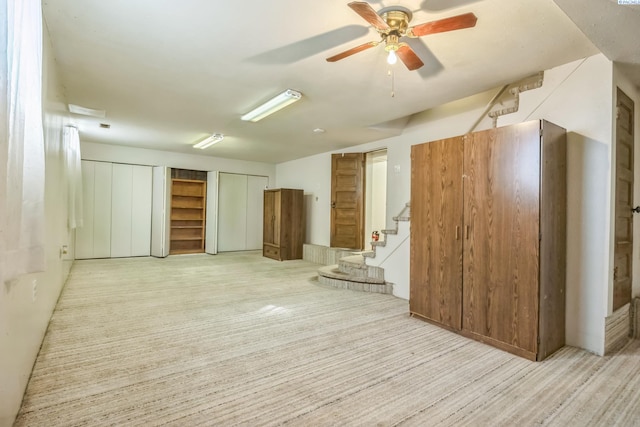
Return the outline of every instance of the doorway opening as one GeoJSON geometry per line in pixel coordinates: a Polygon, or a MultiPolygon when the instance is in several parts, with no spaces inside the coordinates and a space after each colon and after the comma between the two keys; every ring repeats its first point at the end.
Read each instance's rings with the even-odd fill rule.
{"type": "MultiPolygon", "coordinates": [[[[376,150],[365,154],[365,227],[364,234],[366,243],[383,238],[382,234],[382,230],[386,228],[386,211],[387,189],[387,149],[376,150]]],[[[369,244],[364,245],[369,247],[369,244]]]]}

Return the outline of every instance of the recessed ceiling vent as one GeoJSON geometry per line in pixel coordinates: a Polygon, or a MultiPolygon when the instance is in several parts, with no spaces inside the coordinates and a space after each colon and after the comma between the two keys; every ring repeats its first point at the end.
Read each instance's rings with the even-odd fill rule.
{"type": "Polygon", "coordinates": [[[106,129],[110,129],[111,125],[106,123],[100,123],[100,128],[106,129]]]}

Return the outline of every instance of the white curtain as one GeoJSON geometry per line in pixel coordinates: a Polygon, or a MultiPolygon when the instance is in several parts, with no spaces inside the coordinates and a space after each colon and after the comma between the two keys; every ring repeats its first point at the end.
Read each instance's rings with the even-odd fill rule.
{"type": "Polygon", "coordinates": [[[68,126],[64,128],[63,139],[64,149],[65,169],[68,175],[68,222],[69,228],[74,229],[83,225],[83,211],[82,194],[83,196],[81,162],[80,143],[78,129],[72,126],[68,126]]]}
{"type": "Polygon", "coordinates": [[[6,105],[2,112],[3,127],[0,160],[0,184],[3,188],[0,194],[0,283],[30,272],[43,271],[45,266],[44,239],[44,182],[45,178],[44,147],[42,116],[42,21],[40,0],[2,0],[2,20],[6,15],[6,27],[2,28],[3,33],[1,50],[5,53],[0,74],[3,100],[6,105]]]}

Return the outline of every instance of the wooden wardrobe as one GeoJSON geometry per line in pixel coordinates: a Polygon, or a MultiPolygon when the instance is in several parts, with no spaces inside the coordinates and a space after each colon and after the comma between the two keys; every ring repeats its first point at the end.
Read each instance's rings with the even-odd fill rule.
{"type": "Polygon", "coordinates": [[[412,146],[411,208],[410,313],[451,330],[532,360],[542,360],[565,344],[566,186],[566,130],[546,121],[534,121],[412,146]]]}
{"type": "Polygon", "coordinates": [[[303,190],[297,189],[266,189],[264,195],[263,252],[263,256],[282,261],[283,260],[302,259],[302,251],[304,234],[303,217],[303,190]]]}

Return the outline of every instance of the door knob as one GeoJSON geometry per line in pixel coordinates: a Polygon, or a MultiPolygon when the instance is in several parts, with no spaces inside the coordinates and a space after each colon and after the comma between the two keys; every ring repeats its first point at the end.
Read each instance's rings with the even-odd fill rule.
{"type": "MultiPolygon", "coordinates": [[[[331,205],[332,208],[335,208],[336,206],[336,202],[332,202],[331,205]]],[[[640,209],[640,207],[637,208],[640,209]]]]}
{"type": "Polygon", "coordinates": [[[631,209],[632,211],[632,212],[636,213],[640,213],[640,204],[639,206],[635,206],[637,207],[631,209]]]}

